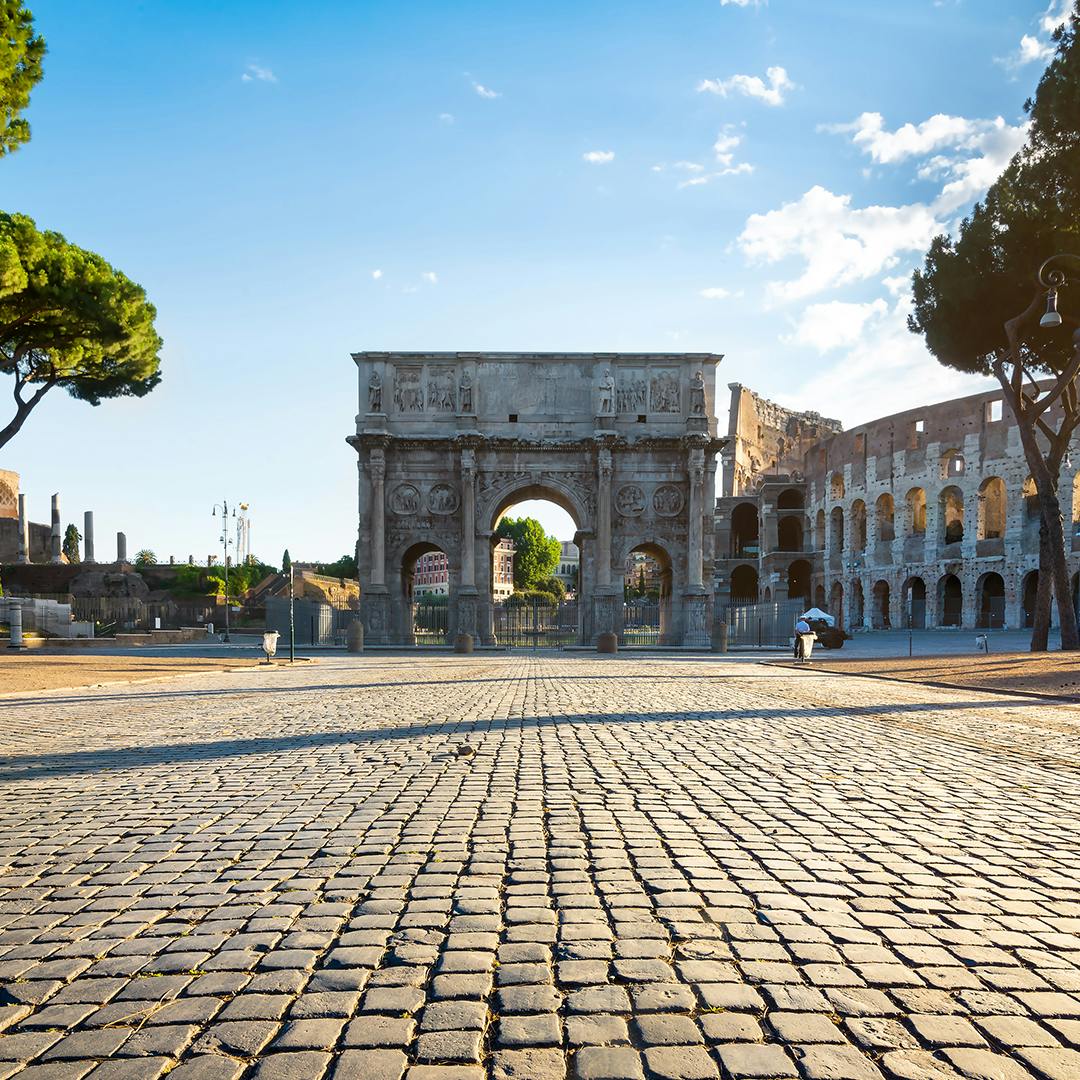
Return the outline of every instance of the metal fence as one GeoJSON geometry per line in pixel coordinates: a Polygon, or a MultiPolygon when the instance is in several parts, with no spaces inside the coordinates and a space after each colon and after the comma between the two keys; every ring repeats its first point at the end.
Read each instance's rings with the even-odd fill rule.
{"type": "Polygon", "coordinates": [[[641,646],[657,646],[660,641],[660,606],[658,601],[639,599],[624,603],[622,640],[621,644],[628,647],[641,646]]]}
{"type": "Polygon", "coordinates": [[[737,647],[788,646],[794,636],[794,626],[799,614],[806,608],[802,600],[728,606],[725,616],[728,628],[728,648],[737,647]]]}
{"type": "Polygon", "coordinates": [[[415,645],[442,645],[447,643],[449,630],[449,603],[420,600],[412,604],[413,637],[415,645]]]}
{"type": "MultiPolygon", "coordinates": [[[[71,620],[93,623],[99,632],[103,634],[150,631],[156,629],[173,629],[224,623],[224,606],[210,603],[177,601],[149,601],[128,597],[82,597],[64,593],[34,593],[31,598],[37,600],[51,600],[70,607],[71,620]]],[[[52,630],[46,626],[40,626],[44,630],[52,630]]]]}
{"type": "MultiPolygon", "coordinates": [[[[359,611],[352,608],[341,608],[325,603],[300,599],[294,599],[294,616],[295,645],[312,646],[345,645],[348,626],[359,618],[359,611]]],[[[289,602],[287,598],[268,597],[266,601],[266,629],[278,632],[281,636],[278,647],[287,646],[290,638],[290,619],[289,602]]]]}
{"type": "Polygon", "coordinates": [[[529,649],[558,648],[579,643],[582,635],[579,620],[579,607],[577,601],[564,601],[557,604],[545,603],[533,598],[523,603],[504,603],[495,606],[495,636],[500,645],[510,648],[525,648],[529,649]]]}

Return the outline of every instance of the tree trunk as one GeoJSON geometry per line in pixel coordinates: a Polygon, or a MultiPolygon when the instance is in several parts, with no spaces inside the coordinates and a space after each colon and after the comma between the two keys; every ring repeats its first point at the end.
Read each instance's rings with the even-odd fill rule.
{"type": "Polygon", "coordinates": [[[1048,553],[1059,620],[1062,650],[1080,650],[1080,635],[1078,631],[1076,613],[1073,607],[1060,505],[1056,483],[1046,497],[1040,492],[1044,524],[1047,530],[1049,549],[1048,553]]]}
{"type": "Polygon", "coordinates": [[[52,380],[45,383],[27,400],[23,400],[19,395],[17,385],[16,396],[16,414],[7,425],[0,429],[0,449],[20,431],[26,419],[47,391],[55,384],[52,380]]]}
{"type": "Polygon", "coordinates": [[[1048,648],[1053,581],[1051,566],[1051,553],[1049,539],[1049,531],[1045,519],[1040,516],[1038,587],[1032,625],[1032,635],[1030,648],[1031,652],[1046,652],[1048,648]]]}

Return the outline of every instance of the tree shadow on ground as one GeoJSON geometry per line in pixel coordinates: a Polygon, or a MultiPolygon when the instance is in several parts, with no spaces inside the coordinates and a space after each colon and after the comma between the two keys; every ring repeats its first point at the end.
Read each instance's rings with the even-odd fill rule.
{"type": "MultiPolygon", "coordinates": [[[[336,731],[231,738],[202,742],[186,742],[0,757],[0,783],[94,772],[144,768],[164,764],[199,761],[212,762],[243,756],[277,754],[352,745],[356,750],[409,739],[460,737],[491,732],[536,730],[565,726],[676,724],[682,726],[709,722],[790,720],[798,718],[894,719],[941,711],[940,703],[922,702],[809,707],[797,704],[780,708],[549,715],[533,717],[448,720],[336,731]]],[[[980,700],[949,702],[949,710],[1040,707],[1042,702],[980,700]]]]}

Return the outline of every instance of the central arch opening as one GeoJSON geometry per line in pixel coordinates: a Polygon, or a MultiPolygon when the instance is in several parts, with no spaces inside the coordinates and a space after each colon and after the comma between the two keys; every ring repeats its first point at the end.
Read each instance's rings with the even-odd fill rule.
{"type": "Polygon", "coordinates": [[[491,631],[494,640],[509,647],[555,647],[579,642],[583,630],[579,600],[582,592],[584,572],[581,548],[580,526],[573,504],[559,494],[542,487],[531,486],[508,495],[494,510],[485,563],[486,593],[491,613],[491,631]]]}

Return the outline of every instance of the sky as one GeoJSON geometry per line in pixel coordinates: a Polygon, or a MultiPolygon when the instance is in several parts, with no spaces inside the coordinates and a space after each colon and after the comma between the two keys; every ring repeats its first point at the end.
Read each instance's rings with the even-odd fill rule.
{"type": "MultiPolygon", "coordinates": [[[[985,387],[936,363],[905,326],[911,276],[933,235],[954,228],[1024,140],[1024,101],[1034,91],[1068,0],[818,0],[592,0],[317,1],[33,0],[34,16],[50,50],[28,113],[33,141],[0,163],[1,205],[102,254],[145,288],[158,310],[163,380],[149,397],[87,406],[54,389],[0,455],[0,467],[19,471],[33,521],[49,521],[49,495],[59,491],[64,523],[95,510],[97,558],[113,557],[115,531],[164,560],[220,553],[213,503],[249,503],[254,554],[276,565],[287,546],[296,560],[331,560],[353,549],[356,535],[356,454],[344,442],[353,429],[358,387],[350,352],[369,349],[723,352],[718,378],[721,429],[726,428],[727,382],[740,382],[789,407],[815,410],[849,425],[985,387]]],[[[540,516],[561,539],[573,534],[568,517],[552,512],[540,516]]]]}

